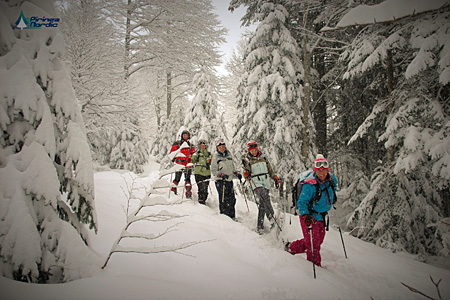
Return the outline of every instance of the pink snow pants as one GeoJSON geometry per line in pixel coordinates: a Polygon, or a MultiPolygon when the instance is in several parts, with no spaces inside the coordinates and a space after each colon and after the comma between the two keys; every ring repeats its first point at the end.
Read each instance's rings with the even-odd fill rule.
{"type": "MultiPolygon", "coordinates": [[[[310,231],[304,222],[300,215],[300,222],[304,238],[300,240],[293,241],[290,245],[288,251],[292,254],[305,253],[306,251],[308,261],[312,261],[310,231]]],[[[316,265],[321,266],[321,260],[320,249],[325,237],[325,229],[323,221],[314,221],[312,228],[313,245],[314,253],[314,261],[316,265]]]]}

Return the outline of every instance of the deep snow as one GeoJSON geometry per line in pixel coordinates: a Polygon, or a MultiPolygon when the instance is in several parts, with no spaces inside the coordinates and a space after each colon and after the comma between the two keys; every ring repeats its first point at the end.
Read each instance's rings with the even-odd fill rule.
{"type": "MultiPolygon", "coordinates": [[[[170,226],[179,223],[171,232],[155,240],[125,239],[119,245],[133,249],[151,249],[155,247],[169,247],[187,242],[199,242],[189,248],[175,252],[148,254],[114,253],[105,269],[100,269],[90,277],[64,284],[42,285],[21,283],[0,277],[0,299],[232,299],[372,299],[425,299],[418,294],[410,292],[401,282],[411,286],[437,299],[436,289],[430,279],[430,275],[436,280],[442,279],[440,289],[443,300],[450,297],[450,271],[416,261],[416,257],[408,254],[395,254],[386,250],[344,234],[348,260],[344,255],[339,233],[334,226],[327,234],[322,251],[322,268],[316,268],[317,279],[313,278],[312,264],[302,255],[293,256],[282,250],[282,244],[268,228],[266,234],[261,236],[255,233],[257,209],[255,204],[249,201],[249,213],[243,198],[238,194],[236,207],[238,222],[218,213],[217,194],[213,183],[210,184],[213,194],[209,196],[207,207],[195,202],[196,190],[194,185],[194,200],[189,200],[172,194],[168,198],[168,189],[154,189],[148,200],[166,204],[144,208],[140,214],[164,212],[181,216],[173,220],[161,222],[141,221],[129,226],[128,233],[160,233],[170,226]]],[[[99,223],[98,235],[91,234],[92,247],[99,255],[98,265],[103,264],[111,248],[126,225],[127,193],[134,177],[135,188],[130,208],[130,213],[139,205],[139,198],[143,198],[159,177],[159,165],[154,162],[148,165],[144,174],[138,177],[132,173],[114,170],[103,171],[95,173],[96,206],[99,223]]],[[[302,237],[297,216],[287,214],[281,237],[290,241],[302,237]]]]}

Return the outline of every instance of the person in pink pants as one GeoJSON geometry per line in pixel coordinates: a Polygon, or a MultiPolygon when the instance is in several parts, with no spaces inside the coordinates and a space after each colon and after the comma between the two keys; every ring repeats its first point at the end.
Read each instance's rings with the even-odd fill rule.
{"type": "Polygon", "coordinates": [[[320,249],[325,237],[326,220],[325,216],[336,201],[336,192],[337,180],[334,175],[329,173],[329,166],[327,161],[322,154],[318,154],[314,163],[314,171],[301,182],[302,186],[301,192],[297,204],[300,215],[300,223],[303,235],[303,239],[294,241],[285,245],[285,250],[291,254],[306,253],[308,261],[313,261],[316,265],[321,266],[321,260],[320,249]],[[314,257],[311,250],[311,233],[312,238],[314,257]]]}

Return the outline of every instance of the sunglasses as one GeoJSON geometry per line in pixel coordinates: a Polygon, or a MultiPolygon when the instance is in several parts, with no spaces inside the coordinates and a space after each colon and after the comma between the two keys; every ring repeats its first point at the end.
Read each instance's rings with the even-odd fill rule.
{"type": "Polygon", "coordinates": [[[324,160],[325,161],[318,161],[314,162],[314,167],[319,169],[320,168],[328,168],[329,166],[328,162],[324,160]]]}

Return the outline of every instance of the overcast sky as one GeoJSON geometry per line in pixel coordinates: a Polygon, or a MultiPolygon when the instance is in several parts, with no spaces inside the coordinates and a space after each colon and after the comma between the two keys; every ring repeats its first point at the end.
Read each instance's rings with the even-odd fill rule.
{"type": "MultiPolygon", "coordinates": [[[[220,49],[223,53],[225,59],[229,57],[234,50],[238,41],[240,40],[241,34],[245,32],[246,28],[241,26],[241,18],[245,13],[245,7],[240,7],[232,13],[228,9],[230,1],[226,0],[212,0],[212,2],[215,7],[216,8],[214,12],[218,15],[219,19],[224,27],[228,29],[228,34],[226,37],[227,43],[222,45],[220,49]]],[[[219,68],[219,72],[225,72],[223,66],[219,68]]]]}

